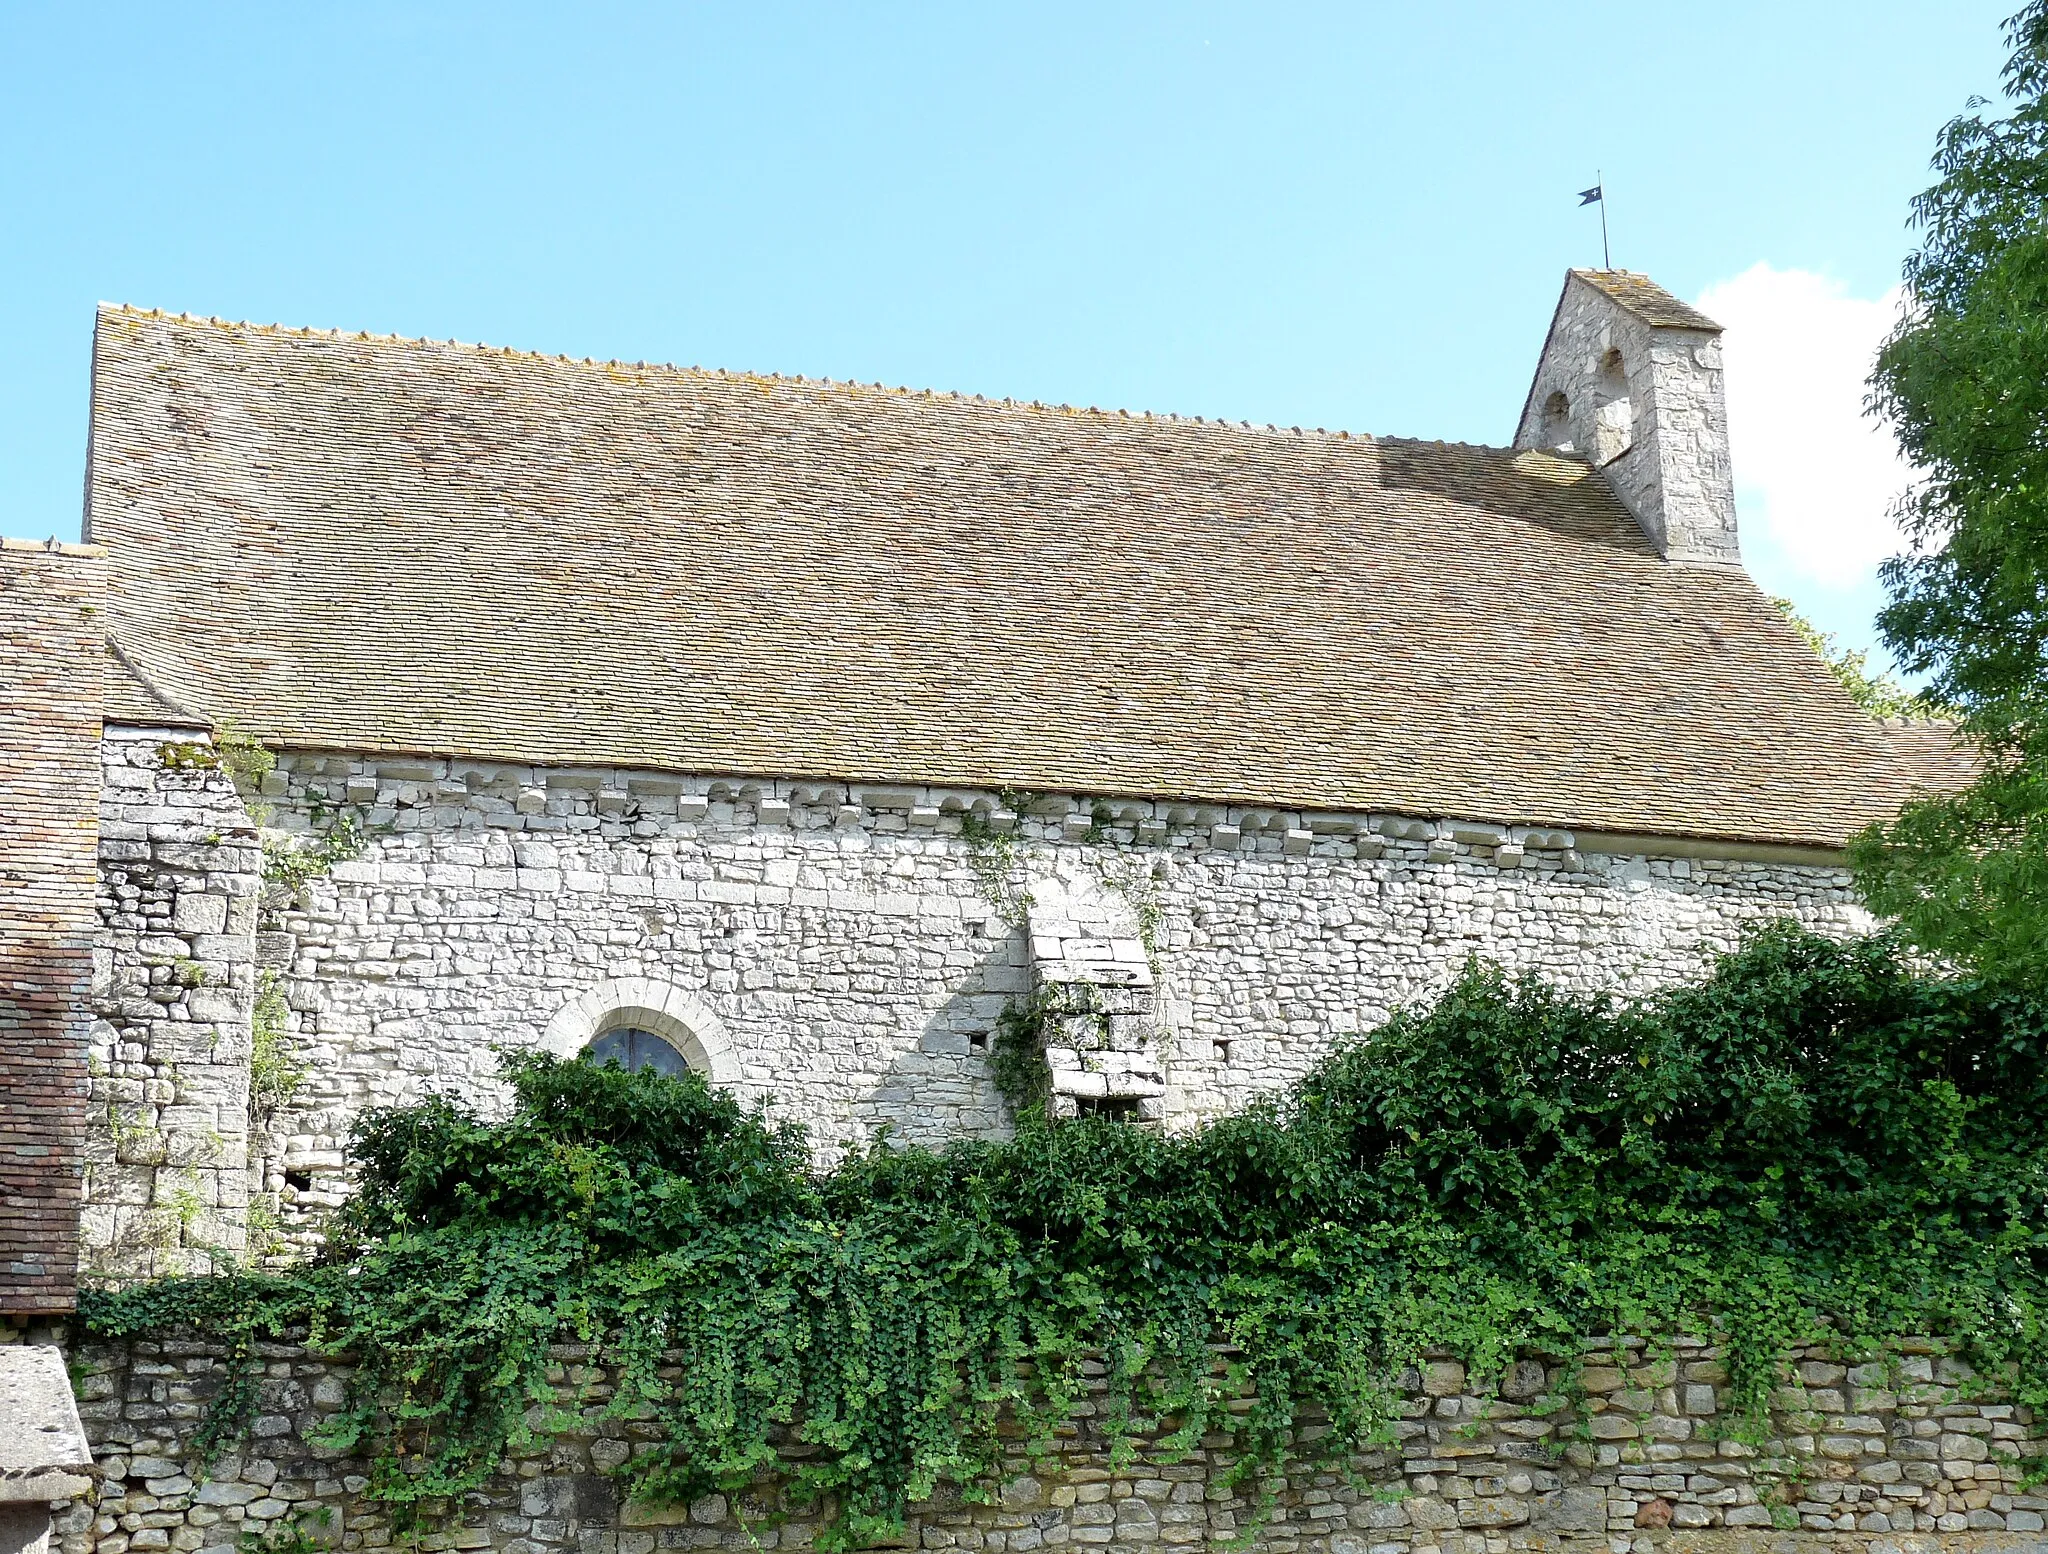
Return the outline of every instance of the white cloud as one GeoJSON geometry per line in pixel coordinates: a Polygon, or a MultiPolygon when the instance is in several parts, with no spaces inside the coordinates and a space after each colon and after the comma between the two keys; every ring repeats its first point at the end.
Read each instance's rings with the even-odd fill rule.
{"type": "Polygon", "coordinates": [[[1850,297],[1840,283],[1804,270],[1779,270],[1761,262],[1740,275],[1706,288],[1696,305],[1724,327],[1725,382],[1738,509],[1746,546],[1769,555],[1768,571],[1787,572],[1828,590],[1849,587],[1870,579],[1879,562],[1905,548],[1889,509],[1912,479],[1887,430],[1863,414],[1865,382],[1879,345],[1897,317],[1898,290],[1873,300],[1850,297]]]}

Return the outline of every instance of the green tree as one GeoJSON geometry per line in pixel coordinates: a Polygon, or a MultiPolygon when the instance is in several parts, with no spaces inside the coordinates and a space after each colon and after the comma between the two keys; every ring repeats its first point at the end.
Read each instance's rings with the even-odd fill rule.
{"type": "Polygon", "coordinates": [[[1930,698],[1952,710],[1985,759],[1979,780],[1963,794],[1916,799],[1893,823],[1860,836],[1851,854],[1873,908],[1896,916],[1922,947],[2004,977],[2048,978],[2048,218],[2048,3],[2039,0],[2008,20],[2004,87],[2011,111],[1999,117],[1979,98],[1941,132],[1933,165],[1939,180],[1913,203],[1922,241],[1905,265],[1906,309],[1871,378],[1871,408],[1893,426],[1905,455],[1925,473],[1903,508],[1912,550],[1884,567],[1890,602],[1878,617],[1882,635],[1906,671],[1930,676],[1930,698]]]}

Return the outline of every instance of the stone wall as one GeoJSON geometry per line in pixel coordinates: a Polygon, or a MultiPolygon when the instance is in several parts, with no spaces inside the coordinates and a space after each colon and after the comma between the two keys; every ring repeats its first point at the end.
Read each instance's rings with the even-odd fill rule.
{"type": "MultiPolygon", "coordinates": [[[[1589,1351],[1577,1379],[1588,1394],[1582,1408],[1567,1402],[1568,1368],[1525,1359],[1493,1387],[1476,1388],[1458,1363],[1439,1359],[1412,1375],[1395,1444],[1355,1463],[1363,1484],[1336,1473],[1300,1473],[1276,1484],[1277,1508],[1255,1546],[1279,1554],[1517,1554],[1522,1551],[1910,1554],[1972,1550],[2043,1550],[2044,1497],[2023,1490],[2015,1456],[2045,1449],[2026,1410],[1981,1398],[1966,1368],[1922,1344],[1891,1365],[1849,1366],[1817,1349],[1793,1356],[1765,1438],[1751,1445],[1732,1439],[1722,1353],[1706,1342],[1681,1342],[1661,1356],[1634,1340],[1589,1351]]],[[[330,1518],[318,1536],[344,1550],[379,1550],[400,1542],[386,1513],[364,1497],[365,1469],[312,1442],[320,1423],[343,1402],[346,1370],[288,1345],[267,1345],[254,1433],[208,1468],[187,1446],[221,1375],[216,1352],[201,1342],[86,1346],[74,1352],[83,1416],[105,1479],[96,1502],[71,1505],[57,1519],[63,1554],[231,1554],[242,1534],[282,1531],[324,1509],[330,1518]]],[[[577,1432],[523,1455],[415,1545],[426,1551],[493,1548],[511,1554],[656,1554],[657,1550],[809,1547],[818,1513],[787,1505],[770,1479],[746,1495],[662,1510],[621,1506],[609,1473],[654,1438],[648,1424],[601,1418],[611,1378],[564,1348],[555,1378],[585,1422],[577,1432]]],[[[1085,1405],[1050,1460],[1034,1461],[1012,1440],[1009,1481],[992,1505],[965,1505],[955,1493],[914,1511],[908,1546],[1008,1554],[1080,1546],[1114,1549],[1230,1544],[1252,1525],[1252,1506],[1220,1482],[1228,1441],[1214,1436],[1188,1458],[1112,1467],[1085,1405]]]]}
{"type": "MultiPolygon", "coordinates": [[[[1003,1133],[1009,1120],[986,1056],[998,1015],[1033,983],[1027,895],[1117,902],[1151,948],[1155,1032],[1165,1125],[1184,1128],[1295,1079],[1338,1041],[1437,989],[1473,954],[1586,989],[1644,990],[1690,976],[1759,920],[1787,914],[1835,933],[1866,925],[1845,871],[1825,862],[1657,855],[1643,844],[1450,821],[1038,797],[1014,814],[992,793],[677,778],[625,771],[286,753],[261,798],[274,826],[304,842],[348,815],[365,827],[366,849],[266,907],[253,953],[276,972],[290,1009],[285,1036],[305,1074],[254,1148],[255,1192],[279,1199],[287,1245],[345,1192],[344,1140],[361,1111],[443,1089],[491,1103],[497,1044],[579,1051],[608,997],[645,1007],[716,1057],[713,1076],[807,1124],[826,1158],[886,1125],[909,1143],[1003,1133]]],[[[243,948],[257,865],[246,824],[219,774],[161,773],[156,733],[117,731],[108,738],[108,912],[125,911],[107,970],[117,1007],[166,1048],[122,1036],[124,1128],[179,1091],[213,1112],[165,1112],[192,1139],[218,1133],[223,1167],[240,1147],[232,1066],[244,1049],[250,971],[243,948]]],[[[122,1199],[95,1190],[94,1244],[107,1246],[163,1196],[149,1169],[203,1165],[165,1137],[157,1163],[102,1137],[122,1199]]]]}
{"type": "Polygon", "coordinates": [[[85,1154],[87,1187],[81,1229],[84,1268],[94,1272],[140,1275],[209,1271],[222,1255],[239,1258],[246,1250],[249,1177],[251,1014],[255,994],[254,935],[262,863],[256,827],[208,740],[183,729],[119,729],[106,736],[100,808],[98,923],[91,1005],[91,1129],[85,1154]]]}
{"type": "Polygon", "coordinates": [[[95,797],[98,785],[105,576],[103,553],[94,547],[42,545],[0,541],[0,1313],[64,1312],[73,1305],[81,1183],[77,1164],[86,1133],[86,996],[92,969],[95,797]]]}

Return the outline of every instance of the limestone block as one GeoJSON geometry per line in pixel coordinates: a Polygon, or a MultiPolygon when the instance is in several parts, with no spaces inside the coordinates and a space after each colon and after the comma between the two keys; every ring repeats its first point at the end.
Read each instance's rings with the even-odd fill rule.
{"type": "Polygon", "coordinates": [[[27,1504],[38,1508],[47,1532],[47,1503],[86,1492],[93,1463],[61,1351],[50,1345],[19,1344],[0,1346],[0,1506],[27,1504]]]}
{"type": "MultiPolygon", "coordinates": [[[[1078,1072],[1129,1087],[1140,1112],[1181,1128],[1296,1078],[1341,1036],[1370,1028],[1449,971],[1444,946],[1543,971],[1569,987],[1644,990],[1690,975],[1756,917],[1786,910],[1834,932],[1861,923],[1840,870],[1602,857],[1593,873],[1560,857],[1569,833],[1528,827],[1423,866],[1437,819],[1128,803],[1093,842],[1092,797],[1049,793],[1001,816],[996,795],[615,771],[578,784],[510,763],[463,762],[436,777],[385,781],[394,819],[360,859],[275,911],[262,964],[291,972],[292,1036],[318,1055],[295,1103],[320,1122],[293,1128],[327,1158],[360,1110],[446,1084],[477,1104],[496,1104],[489,1044],[542,1044],[557,1012],[602,982],[644,977],[681,990],[724,1024],[734,1083],[807,1125],[821,1160],[860,1141],[879,1120],[919,1142],[1009,1126],[982,1055],[1005,1002],[1064,977],[1098,1002],[1058,1021],[1078,1072]],[[992,861],[949,828],[955,810],[991,813],[991,830],[1010,839],[1004,898],[981,877],[992,861]],[[1103,914],[1075,911],[1049,939],[1078,941],[1074,955],[1028,942],[1015,920],[1057,897],[1094,897],[1103,914]],[[630,794],[640,813],[599,813],[600,791],[630,794]],[[762,796],[790,803],[787,821],[762,825],[762,796]],[[1127,1055],[1140,1061],[1088,1068],[1082,1053],[1127,1055]],[[918,806],[942,809],[937,825],[909,827],[918,806]],[[1287,830],[1308,832],[1310,849],[1289,855],[1287,830]],[[1522,869],[1500,867],[1517,841],[1528,853],[1522,869]]],[[[131,885],[103,849],[102,938],[94,962],[111,1031],[95,1048],[159,1085],[155,1026],[179,1027],[180,1105],[231,1106],[234,1088],[189,1066],[215,1022],[170,1020],[150,998],[151,952],[173,962],[193,947],[170,929],[180,881],[131,885]]],[[[105,843],[190,847],[203,892],[233,900],[255,850],[204,844],[215,824],[189,808],[120,798],[102,804],[105,843]],[[145,809],[194,836],[170,842],[128,816],[145,809]]],[[[310,807],[380,762],[288,755],[278,824],[297,834],[313,830],[310,807]]],[[[209,995],[249,997],[257,945],[243,923],[238,943],[209,995]]],[[[148,1103],[141,1088],[120,1106],[131,1130],[148,1103]]],[[[218,1048],[237,1062],[248,1038],[238,1032],[218,1048]]],[[[124,1145],[141,1173],[153,1146],[124,1145]]]]}
{"type": "Polygon", "coordinates": [[[188,889],[178,892],[172,918],[172,927],[180,933],[219,934],[225,931],[229,898],[224,894],[215,894],[202,889],[188,889]]]}

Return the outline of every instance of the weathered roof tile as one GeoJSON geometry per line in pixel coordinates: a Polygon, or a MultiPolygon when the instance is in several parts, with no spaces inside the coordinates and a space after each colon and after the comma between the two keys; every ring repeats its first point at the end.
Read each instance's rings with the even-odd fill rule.
{"type": "Polygon", "coordinates": [[[570,763],[1129,794],[1320,808],[1375,808],[1549,825],[1830,845],[1896,803],[1908,779],[1883,728],[1862,715],[1743,574],[1662,562],[1595,472],[1550,455],[1003,403],[839,383],[560,359],[469,346],[196,322],[115,307],[98,322],[89,533],[112,548],[114,636],[156,695],[282,743],[570,763]]]}
{"type": "Polygon", "coordinates": [[[1640,274],[1623,270],[1576,269],[1571,273],[1593,286],[1653,327],[1680,328],[1722,333],[1721,326],[1640,274]]]}

